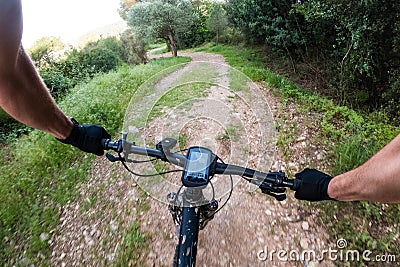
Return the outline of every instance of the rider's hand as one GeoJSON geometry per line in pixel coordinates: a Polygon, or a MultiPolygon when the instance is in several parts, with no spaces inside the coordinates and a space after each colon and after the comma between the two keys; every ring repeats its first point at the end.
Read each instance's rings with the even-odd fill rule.
{"type": "Polygon", "coordinates": [[[80,124],[72,118],[74,125],[73,129],[70,134],[65,140],[57,139],[63,143],[69,144],[78,148],[85,152],[93,153],[99,156],[104,155],[104,149],[101,140],[104,139],[110,139],[111,137],[105,129],[101,126],[93,124],[80,124]]]}
{"type": "Polygon", "coordinates": [[[308,168],[295,175],[296,179],[302,180],[302,183],[297,191],[296,190],[295,196],[297,199],[304,200],[312,201],[331,200],[335,199],[330,198],[327,192],[328,185],[332,177],[324,173],[314,169],[308,169],[308,168]]]}

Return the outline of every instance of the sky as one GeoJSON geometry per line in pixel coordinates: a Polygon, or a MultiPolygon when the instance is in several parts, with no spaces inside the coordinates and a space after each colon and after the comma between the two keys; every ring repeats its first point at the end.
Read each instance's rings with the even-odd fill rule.
{"type": "Polygon", "coordinates": [[[117,10],[119,6],[120,0],[22,0],[24,27],[22,40],[24,47],[30,47],[34,42],[42,37],[54,36],[62,38],[63,42],[70,43],[87,33],[100,27],[109,25],[113,23],[122,21],[117,10]]]}

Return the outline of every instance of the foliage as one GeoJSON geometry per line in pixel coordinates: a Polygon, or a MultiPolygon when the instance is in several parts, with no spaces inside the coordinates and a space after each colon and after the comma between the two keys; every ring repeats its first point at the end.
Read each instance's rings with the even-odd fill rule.
{"type": "Polygon", "coordinates": [[[127,14],[130,8],[136,3],[140,1],[136,0],[120,0],[120,6],[118,10],[119,14],[120,15],[122,19],[127,20],[127,14]]]}
{"type": "Polygon", "coordinates": [[[382,92],[387,90],[390,86],[388,73],[392,70],[393,63],[398,62],[399,57],[399,53],[395,51],[394,46],[396,33],[392,26],[398,24],[398,16],[400,9],[394,2],[390,1],[310,1],[302,6],[301,9],[306,18],[306,22],[313,22],[313,24],[323,22],[323,26],[317,34],[323,36],[331,34],[331,38],[336,38],[329,42],[330,47],[326,46],[325,50],[321,52],[329,55],[333,63],[337,65],[338,81],[341,90],[352,97],[355,95],[350,92],[357,88],[357,91],[365,92],[367,96],[366,100],[371,110],[378,106],[382,96],[382,92]]]}
{"type": "Polygon", "coordinates": [[[96,47],[82,53],[78,53],[78,57],[83,69],[89,70],[89,77],[93,77],[97,73],[105,73],[111,70],[116,69],[119,64],[120,59],[118,54],[111,50],[106,48],[96,47]]]}
{"type": "Polygon", "coordinates": [[[22,135],[27,133],[30,131],[28,127],[16,121],[5,112],[1,109],[0,110],[0,122],[1,126],[0,131],[0,145],[12,143],[14,141],[22,135]]]}
{"type": "Polygon", "coordinates": [[[291,62],[293,72],[297,73],[299,64],[306,66],[306,76],[313,75],[313,79],[323,81],[329,96],[343,104],[350,105],[369,112],[374,111],[382,107],[398,124],[398,114],[399,110],[397,102],[399,92],[396,84],[400,66],[400,34],[400,23],[398,17],[400,6],[393,1],[369,1],[333,0],[285,1],[271,0],[267,1],[255,0],[228,0],[227,10],[232,23],[245,34],[248,40],[256,44],[265,44],[280,55],[285,55],[291,62]]]}
{"type": "Polygon", "coordinates": [[[52,68],[47,68],[43,69],[40,71],[40,75],[42,78],[46,85],[49,89],[52,95],[56,99],[64,94],[66,90],[73,87],[74,83],[70,78],[64,76],[64,74],[61,70],[54,67],[52,68]]]}
{"type": "Polygon", "coordinates": [[[145,1],[134,5],[128,12],[128,25],[131,27],[137,38],[145,38],[149,40],[161,39],[165,41],[170,51],[176,56],[180,40],[185,39],[185,37],[189,35],[196,18],[193,13],[193,8],[190,2],[186,0],[159,0],[155,1],[145,1]]]}
{"type": "Polygon", "coordinates": [[[212,34],[209,30],[207,26],[207,22],[213,2],[206,0],[191,0],[193,8],[193,13],[195,17],[194,23],[191,28],[190,32],[183,37],[185,38],[180,38],[180,44],[179,44],[181,48],[191,47],[195,47],[205,43],[212,40],[212,34]]]}
{"type": "Polygon", "coordinates": [[[61,38],[57,37],[43,37],[36,41],[33,45],[28,51],[29,54],[31,58],[35,65],[39,68],[44,64],[50,64],[51,61],[54,60],[54,53],[61,50],[65,48],[65,46],[62,41],[61,38]]]}
{"type": "Polygon", "coordinates": [[[297,15],[290,12],[292,5],[290,1],[283,1],[275,0],[271,1],[255,0],[229,0],[227,8],[230,20],[238,28],[247,36],[248,40],[259,45],[265,43],[269,45],[277,51],[286,53],[290,58],[295,51],[305,43],[304,39],[301,35],[297,26],[295,25],[297,20],[297,15]]]}
{"type": "Polygon", "coordinates": [[[42,66],[39,70],[41,76],[54,97],[62,96],[66,91],[79,83],[91,78],[98,73],[104,73],[117,68],[121,61],[122,47],[120,42],[114,37],[111,37],[99,40],[88,44],[80,51],[74,49],[66,53],[63,59],[50,61],[46,66],[42,66]]]}
{"type": "Polygon", "coordinates": [[[383,103],[385,103],[383,107],[383,111],[391,115],[393,119],[393,123],[396,125],[400,125],[400,107],[399,103],[400,95],[400,70],[396,70],[391,76],[392,76],[390,82],[390,87],[387,91],[383,93],[383,103]]]}
{"type": "MultiPolygon", "coordinates": [[[[69,146],[62,144],[49,135],[38,131],[34,131],[21,138],[6,149],[2,149],[0,155],[0,220],[0,262],[2,266],[24,265],[49,266],[50,250],[48,240],[44,236],[52,234],[59,220],[62,205],[78,196],[80,183],[87,179],[94,157],[69,146]]],[[[124,66],[105,75],[97,76],[87,84],[82,84],[72,89],[60,104],[61,109],[83,123],[98,123],[102,125],[113,135],[120,130],[126,109],[131,97],[138,87],[151,76],[170,66],[185,62],[186,59],[177,58],[152,61],[148,64],[132,67],[124,66]]]]}
{"type": "Polygon", "coordinates": [[[224,35],[224,30],[225,32],[227,25],[228,27],[228,19],[226,11],[224,8],[225,4],[217,2],[218,3],[213,3],[210,14],[207,21],[207,28],[208,28],[210,32],[214,33],[216,37],[216,43],[218,44],[220,41],[221,36],[224,35]]]}
{"type": "Polygon", "coordinates": [[[127,30],[121,34],[122,54],[122,55],[121,59],[125,62],[129,64],[139,64],[148,62],[147,53],[145,45],[145,42],[141,39],[135,38],[135,36],[132,31],[128,29],[129,30],[127,30]]]}
{"type": "Polygon", "coordinates": [[[121,42],[117,37],[109,37],[105,38],[100,38],[99,40],[87,43],[83,49],[82,50],[86,52],[89,52],[94,49],[100,49],[109,50],[119,57],[122,53],[122,49],[121,42]]]}

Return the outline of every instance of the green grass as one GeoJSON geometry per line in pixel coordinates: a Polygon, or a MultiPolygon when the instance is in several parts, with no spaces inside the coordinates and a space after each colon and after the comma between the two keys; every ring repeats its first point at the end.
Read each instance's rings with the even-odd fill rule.
{"type": "Polygon", "coordinates": [[[165,42],[159,42],[161,43],[149,44],[147,48],[150,50],[160,48],[166,46],[165,42]]]}
{"type": "Polygon", "coordinates": [[[218,72],[217,71],[212,64],[205,62],[198,62],[193,70],[186,72],[179,78],[179,80],[175,82],[175,85],[180,85],[186,83],[200,82],[211,83],[215,82],[215,80],[218,76],[218,72]]]}
{"type": "Polygon", "coordinates": [[[193,101],[197,98],[206,97],[208,93],[208,89],[209,89],[211,85],[207,83],[202,82],[193,83],[183,84],[173,88],[163,95],[159,100],[154,106],[150,113],[149,118],[149,122],[155,117],[162,115],[164,107],[173,108],[179,106],[179,108],[184,109],[192,105],[193,101]]]}
{"type": "Polygon", "coordinates": [[[239,137],[239,133],[237,131],[237,127],[236,127],[232,125],[228,125],[225,130],[223,134],[222,135],[217,137],[216,140],[221,140],[221,141],[225,140],[229,140],[238,141],[239,137]]]}
{"type": "MultiPolygon", "coordinates": [[[[88,178],[94,156],[82,152],[70,146],[64,145],[49,135],[39,131],[32,131],[7,147],[3,148],[0,154],[2,163],[0,170],[0,266],[18,265],[21,261],[40,266],[49,265],[50,251],[47,240],[40,240],[41,233],[49,234],[54,231],[58,222],[62,206],[76,197],[79,191],[79,185],[88,178]]],[[[124,66],[113,72],[96,77],[87,84],[83,84],[73,89],[59,104],[66,114],[75,118],[82,123],[97,123],[102,125],[113,135],[118,132],[121,128],[126,108],[132,95],[142,83],[161,70],[189,60],[182,58],[155,60],[148,64],[134,67],[124,66]]]]}
{"type": "MultiPolygon", "coordinates": [[[[312,138],[324,144],[328,150],[329,163],[326,167],[332,175],[340,174],[360,165],[399,133],[400,129],[386,123],[388,120],[380,114],[368,115],[360,114],[348,107],[335,105],[332,100],[321,97],[285,78],[270,71],[263,61],[262,49],[255,49],[209,44],[196,50],[223,54],[231,66],[241,71],[255,81],[259,81],[272,88],[282,103],[295,103],[298,109],[303,113],[316,112],[323,115],[319,127],[319,132],[312,138]]],[[[345,238],[348,242],[350,249],[358,249],[362,251],[366,249],[373,250],[374,254],[395,254],[400,255],[400,241],[394,238],[399,232],[400,205],[396,204],[388,205],[374,203],[360,202],[345,203],[325,201],[320,203],[304,203],[305,208],[311,211],[318,208],[321,223],[325,225],[329,232],[333,243],[339,238],[345,238]]],[[[283,129],[277,125],[280,136],[278,145],[284,149],[289,143],[288,139],[295,138],[296,129],[283,129]]],[[[290,147],[285,155],[290,160],[290,147]]]]}

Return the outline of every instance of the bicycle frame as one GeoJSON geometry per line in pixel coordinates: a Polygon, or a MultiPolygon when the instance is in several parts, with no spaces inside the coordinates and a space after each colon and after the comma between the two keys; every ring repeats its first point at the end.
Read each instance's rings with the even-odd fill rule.
{"type": "MultiPolygon", "coordinates": [[[[182,197],[182,202],[183,206],[180,211],[180,214],[174,214],[181,217],[179,224],[180,228],[179,235],[179,239],[177,247],[177,251],[175,255],[174,262],[174,266],[195,266],[197,251],[198,238],[200,215],[200,209],[193,205],[194,204],[203,198],[202,189],[195,188],[191,190],[184,190],[182,197]]],[[[177,194],[176,197],[180,197],[177,194]]]]}
{"type": "Polygon", "coordinates": [[[178,243],[176,247],[176,251],[174,257],[173,266],[195,266],[197,252],[198,236],[198,232],[205,227],[208,222],[213,218],[215,213],[218,208],[218,204],[216,200],[207,201],[203,194],[203,188],[187,188],[183,191],[181,200],[179,193],[170,193],[167,197],[169,204],[168,208],[172,215],[174,222],[179,228],[178,243]]]}
{"type": "Polygon", "coordinates": [[[193,207],[184,207],[182,212],[182,216],[181,229],[179,236],[178,250],[177,267],[190,266],[195,266],[197,251],[198,238],[199,224],[199,215],[197,210],[193,207]]]}

